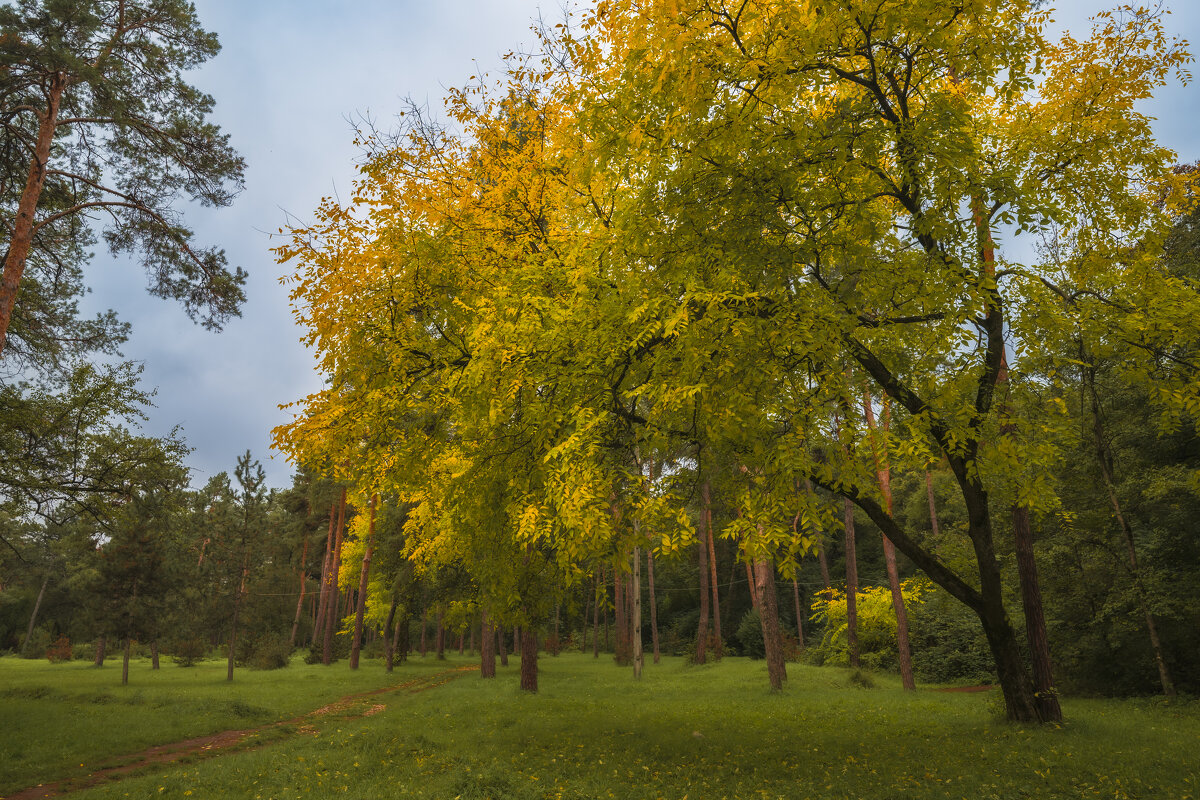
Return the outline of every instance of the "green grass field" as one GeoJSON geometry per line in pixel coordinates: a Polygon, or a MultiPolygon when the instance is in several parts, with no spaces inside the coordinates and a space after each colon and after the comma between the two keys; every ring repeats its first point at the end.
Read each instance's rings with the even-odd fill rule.
{"type": "MultiPolygon", "coordinates": [[[[470,673],[426,691],[382,694],[370,701],[387,707],[373,716],[328,715],[302,730],[279,729],[256,749],[150,768],[141,774],[72,794],[76,798],[398,798],[906,798],[1200,798],[1200,704],[1193,702],[1066,700],[1067,723],[1060,728],[1022,727],[996,721],[988,693],[903,692],[889,676],[874,676],[875,688],[859,688],[844,670],[789,665],[789,685],[779,696],[768,693],[763,663],[734,659],[698,668],[673,658],[650,666],[639,683],[607,658],[573,655],[541,658],[540,693],[531,696],[518,691],[515,661],[492,682],[470,673]]],[[[343,663],[327,668],[299,663],[275,672],[240,671],[233,687],[223,684],[223,664],[209,663],[189,670],[166,664],[157,675],[136,664],[129,687],[119,687],[119,670],[23,661],[0,658],[4,726],[0,727],[0,795],[25,785],[90,772],[89,765],[157,743],[293,717],[338,697],[470,664],[469,659],[415,660],[387,677],[379,661],[367,661],[356,675],[343,663]]]]}

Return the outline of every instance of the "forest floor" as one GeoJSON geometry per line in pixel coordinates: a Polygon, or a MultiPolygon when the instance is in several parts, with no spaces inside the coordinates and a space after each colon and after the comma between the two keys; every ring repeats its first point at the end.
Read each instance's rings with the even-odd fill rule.
{"type": "Polygon", "coordinates": [[[353,674],[344,662],[328,668],[300,663],[272,672],[239,671],[233,685],[224,683],[224,665],[212,661],[191,669],[135,665],[129,687],[119,687],[119,670],[0,659],[0,797],[40,797],[52,788],[75,799],[168,797],[181,798],[414,797],[443,798],[765,798],[861,800],[895,798],[1164,798],[1200,800],[1200,766],[1194,751],[1200,736],[1200,702],[1065,699],[1066,722],[1060,726],[1019,726],[996,720],[996,692],[903,691],[891,676],[873,675],[868,689],[847,670],[788,664],[789,682],[782,694],[767,691],[764,663],[735,658],[694,667],[675,657],[648,664],[640,682],[605,656],[541,656],[538,695],[519,692],[515,658],[490,682],[473,673],[474,658],[414,659],[388,675],[377,660],[353,674]],[[37,794],[14,794],[36,783],[59,782],[37,794]]]}

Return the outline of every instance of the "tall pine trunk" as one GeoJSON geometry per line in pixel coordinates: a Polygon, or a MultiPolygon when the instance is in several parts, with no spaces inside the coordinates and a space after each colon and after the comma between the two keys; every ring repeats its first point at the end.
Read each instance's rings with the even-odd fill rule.
{"type": "Polygon", "coordinates": [[[805,653],[805,644],[802,608],[797,579],[794,576],[792,580],[794,595],[797,635],[797,646],[799,655],[805,653]]]}
{"type": "Polygon", "coordinates": [[[378,495],[373,493],[370,504],[368,531],[368,536],[363,556],[357,598],[355,621],[350,661],[350,669],[358,669],[359,661],[368,584],[370,564],[371,563],[378,495]]]}
{"type": "Polygon", "coordinates": [[[655,664],[660,663],[660,643],[657,622],[657,609],[655,589],[653,556],[650,548],[647,548],[647,575],[649,595],[653,658],[655,664]]]}
{"type": "Polygon", "coordinates": [[[383,630],[385,639],[385,672],[393,672],[396,644],[397,634],[393,629],[393,625],[399,600],[397,595],[393,594],[390,604],[389,610],[383,630]]]}
{"type": "Polygon", "coordinates": [[[328,605],[330,594],[329,587],[333,545],[336,522],[337,500],[331,504],[324,558],[322,564],[319,598],[309,646],[315,645],[323,630],[324,624],[328,615],[328,605]]]}
{"type": "Polygon", "coordinates": [[[704,505],[705,520],[704,524],[707,531],[707,541],[709,558],[710,584],[712,595],[712,613],[714,644],[714,657],[719,661],[723,655],[723,639],[721,629],[721,617],[719,597],[719,586],[715,545],[715,538],[713,530],[710,486],[707,480],[702,487],[702,497],[704,505]]]}
{"type": "MultiPolygon", "coordinates": [[[[916,690],[912,667],[908,618],[903,598],[898,571],[895,547],[887,535],[882,535],[884,555],[895,616],[897,620],[897,637],[898,657],[903,687],[907,690],[916,690]]],[[[872,452],[878,483],[885,502],[885,510],[889,516],[893,515],[893,502],[890,484],[890,462],[886,450],[886,437],[882,445],[877,444],[875,419],[871,394],[864,388],[863,399],[864,414],[870,434],[872,452]]],[[[885,397],[883,428],[885,438],[889,427],[888,410],[885,397]]]]}
{"type": "Polygon", "coordinates": [[[63,94],[67,85],[66,75],[62,73],[52,75],[46,88],[48,92],[46,109],[36,111],[39,122],[26,182],[18,203],[16,216],[13,221],[0,280],[0,356],[3,353],[20,283],[35,236],[35,219],[38,205],[48,172],[50,156],[63,94]]]}
{"type": "Polygon", "coordinates": [[[343,486],[341,492],[333,545],[330,558],[330,572],[326,584],[328,593],[323,644],[322,663],[327,666],[332,663],[333,651],[333,638],[336,628],[339,627],[337,614],[341,549],[345,521],[346,501],[346,490],[343,486]]]}
{"type": "Polygon", "coordinates": [[[97,641],[95,649],[95,655],[93,663],[93,667],[102,667],[106,656],[106,647],[107,639],[106,635],[101,635],[97,641]]]}
{"type": "Polygon", "coordinates": [[[50,577],[50,569],[47,567],[44,577],[31,614],[27,629],[27,633],[22,645],[22,655],[27,658],[32,657],[30,649],[36,622],[39,612],[48,584],[50,577]]]}
{"type": "MultiPolygon", "coordinates": [[[[602,567],[596,572],[596,591],[594,608],[593,612],[594,616],[593,625],[593,657],[598,659],[600,646],[600,611],[607,594],[606,582],[604,579],[604,571],[602,567]]],[[[605,617],[607,621],[607,612],[605,617]]]]}
{"type": "MultiPolygon", "coordinates": [[[[124,640],[123,655],[122,678],[122,685],[128,685],[129,670],[129,666],[131,654],[131,637],[127,635],[124,640]]],[[[232,681],[232,672],[229,678],[232,681]]]]}
{"type": "Polygon", "coordinates": [[[305,532],[302,549],[302,562],[300,570],[300,589],[293,623],[289,640],[289,649],[294,649],[298,628],[302,613],[306,587],[307,555],[309,543],[308,531],[305,532]]]}
{"type": "Polygon", "coordinates": [[[481,662],[480,673],[482,678],[496,678],[496,663],[495,644],[496,640],[495,631],[489,619],[486,609],[481,611],[481,645],[480,652],[481,662]]]}

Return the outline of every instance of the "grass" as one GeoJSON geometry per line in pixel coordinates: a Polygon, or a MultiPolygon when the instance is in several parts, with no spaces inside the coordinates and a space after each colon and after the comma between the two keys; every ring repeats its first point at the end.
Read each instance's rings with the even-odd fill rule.
{"type": "MultiPolygon", "coordinates": [[[[365,719],[331,717],[317,723],[310,735],[294,735],[269,747],[159,768],[147,774],[80,792],[76,798],[296,798],[300,797],[513,799],[556,798],[954,798],[1164,798],[1199,800],[1200,768],[1194,749],[1200,738],[1200,707],[1195,702],[1165,705],[1157,701],[1065,700],[1067,723],[1060,727],[1024,727],[996,721],[990,709],[998,700],[985,694],[903,692],[891,676],[873,675],[874,688],[859,687],[846,670],[789,665],[789,685],[779,696],[768,693],[763,663],[732,659],[697,668],[672,658],[648,667],[640,683],[606,658],[573,655],[541,659],[540,694],[527,696],[517,689],[516,661],[491,682],[470,674],[428,692],[379,695],[387,710],[365,719]]],[[[241,673],[248,693],[239,701],[261,708],[296,702],[278,717],[316,706],[316,687],[332,687],[329,697],[367,688],[373,674],[384,682],[379,662],[367,662],[353,684],[344,663],[330,669],[298,666],[271,673],[241,673]]],[[[8,659],[0,661],[0,685],[8,686],[9,672],[20,672],[28,685],[64,686],[63,673],[43,662],[35,669],[8,659]]],[[[48,779],[68,763],[37,725],[28,725],[26,748],[42,750],[48,779]]],[[[83,705],[60,689],[30,702],[79,710],[83,705]]],[[[393,679],[444,669],[447,663],[416,660],[393,679]]],[[[109,705],[109,722],[119,725],[122,713],[143,714],[152,727],[150,709],[109,705]]],[[[159,708],[159,741],[165,741],[171,713],[159,708]]],[[[192,693],[202,671],[176,688],[192,693]]],[[[13,746],[5,724],[3,749],[13,746]]],[[[80,735],[65,729],[59,739],[80,735]]]]}
{"type": "Polygon", "coordinates": [[[161,669],[153,672],[148,659],[132,660],[129,686],[120,686],[120,660],[111,661],[101,670],[84,661],[59,664],[8,657],[0,660],[0,795],[41,781],[84,774],[119,757],[153,746],[231,729],[243,729],[294,717],[345,695],[400,682],[401,676],[438,672],[446,667],[431,661],[386,674],[380,661],[367,661],[356,674],[342,663],[330,669],[306,665],[297,657],[287,670],[268,671],[236,670],[234,683],[225,682],[225,661],[205,661],[192,668],[181,668],[165,660],[161,669]]]}

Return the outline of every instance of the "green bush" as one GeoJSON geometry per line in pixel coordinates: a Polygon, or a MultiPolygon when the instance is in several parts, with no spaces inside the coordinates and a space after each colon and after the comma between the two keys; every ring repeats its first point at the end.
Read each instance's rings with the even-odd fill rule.
{"type": "Polygon", "coordinates": [[[95,656],[95,643],[91,641],[85,642],[78,642],[72,645],[72,656],[73,660],[86,661],[93,661],[95,656]]]}
{"type": "Polygon", "coordinates": [[[23,636],[20,651],[22,657],[28,659],[39,659],[44,657],[54,640],[50,630],[40,627],[34,630],[27,642],[23,636]]]}
{"type": "Polygon", "coordinates": [[[246,662],[251,669],[262,670],[270,670],[283,668],[288,666],[292,649],[288,637],[281,635],[265,635],[251,642],[250,654],[246,662]]]}
{"type": "Polygon", "coordinates": [[[173,642],[169,649],[172,659],[177,665],[184,667],[191,667],[205,658],[207,648],[205,642],[198,638],[185,638],[173,642]]]}
{"type": "Polygon", "coordinates": [[[912,646],[914,673],[920,681],[932,683],[949,683],[960,682],[985,683],[995,680],[993,660],[977,616],[961,603],[939,589],[931,589],[922,597],[922,601],[910,606],[910,641],[912,646]]]}
{"type": "Polygon", "coordinates": [[[742,654],[752,659],[760,659],[765,658],[765,647],[760,618],[756,609],[750,609],[742,618],[737,629],[736,636],[741,646],[742,654]]]}

